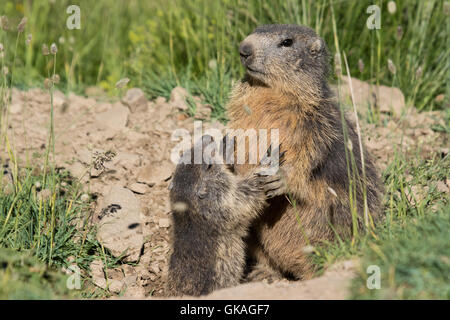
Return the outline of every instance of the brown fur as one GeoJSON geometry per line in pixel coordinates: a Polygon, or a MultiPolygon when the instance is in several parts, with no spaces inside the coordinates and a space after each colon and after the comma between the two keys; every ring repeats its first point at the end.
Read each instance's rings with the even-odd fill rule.
{"type": "MultiPolygon", "coordinates": [[[[366,190],[369,213],[375,223],[381,217],[380,206],[380,186],[379,179],[369,155],[365,151],[365,182],[362,178],[362,166],[357,134],[349,121],[345,123],[352,146],[356,170],[347,165],[344,137],[340,110],[334,102],[326,81],[328,69],[328,57],[324,42],[310,29],[305,26],[261,26],[242,43],[246,52],[242,59],[247,69],[247,76],[234,87],[228,107],[229,127],[235,129],[279,129],[281,149],[286,152],[283,168],[288,191],[286,195],[272,199],[269,206],[253,225],[251,242],[257,244],[252,252],[258,260],[268,260],[272,266],[299,279],[309,278],[314,270],[304,249],[308,245],[316,245],[325,240],[333,240],[336,234],[349,237],[353,228],[349,186],[354,185],[355,208],[358,214],[357,225],[360,230],[364,224],[363,213],[364,209],[363,190],[366,190]],[[276,44],[285,38],[294,38],[294,44],[288,48],[276,44]],[[250,70],[260,70],[264,73],[255,73],[250,70]]],[[[251,169],[251,165],[239,165],[236,170],[243,175],[251,169]]]]}

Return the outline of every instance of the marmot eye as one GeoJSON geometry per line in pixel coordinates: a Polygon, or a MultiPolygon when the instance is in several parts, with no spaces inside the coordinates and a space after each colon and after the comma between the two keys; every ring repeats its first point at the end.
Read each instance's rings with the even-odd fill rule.
{"type": "Polygon", "coordinates": [[[291,39],[287,39],[283,40],[280,44],[280,46],[287,47],[288,47],[292,46],[293,42],[293,40],[291,39]]]}

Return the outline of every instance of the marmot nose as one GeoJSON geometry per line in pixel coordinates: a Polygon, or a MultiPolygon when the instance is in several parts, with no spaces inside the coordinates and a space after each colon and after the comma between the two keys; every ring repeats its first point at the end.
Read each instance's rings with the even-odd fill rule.
{"type": "Polygon", "coordinates": [[[239,49],[240,55],[244,60],[251,56],[253,53],[253,48],[251,44],[247,42],[242,42],[239,49]]]}

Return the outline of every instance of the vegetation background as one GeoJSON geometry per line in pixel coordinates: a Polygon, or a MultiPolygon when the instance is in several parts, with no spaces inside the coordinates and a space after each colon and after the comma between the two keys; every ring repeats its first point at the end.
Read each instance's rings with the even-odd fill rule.
{"type": "MultiPolygon", "coordinates": [[[[26,87],[42,83],[51,64],[41,53],[42,45],[54,42],[59,46],[57,68],[66,89],[82,91],[85,86],[96,85],[112,91],[116,82],[125,76],[131,79],[133,85],[146,88],[149,95],[168,94],[176,84],[181,84],[193,93],[201,93],[216,107],[216,115],[220,117],[232,80],[243,75],[237,50],[239,42],[259,24],[288,23],[308,25],[324,38],[333,57],[338,48],[347,54],[351,74],[363,80],[399,87],[405,95],[409,104],[421,109],[442,109],[445,102],[433,99],[447,89],[442,85],[448,78],[449,59],[448,40],[448,22],[449,6],[441,0],[396,0],[395,12],[389,13],[387,1],[315,0],[212,0],[124,1],[104,0],[94,1],[84,0],[76,1],[81,10],[81,30],[70,30],[66,27],[67,7],[73,3],[68,0],[5,1],[1,13],[9,17],[12,26],[16,26],[23,16],[29,17],[25,33],[33,35],[29,47],[21,40],[18,46],[15,73],[15,84],[26,87]],[[375,3],[381,10],[381,30],[369,30],[366,26],[367,8],[375,3]],[[388,71],[388,59],[392,60],[397,70],[395,77],[388,71]],[[365,66],[361,73],[358,63],[359,59],[365,66]],[[334,22],[336,26],[336,34],[332,31],[334,22]]],[[[15,51],[16,33],[8,32],[0,34],[0,38],[9,54],[15,51]]]]}
{"type": "MultiPolygon", "coordinates": [[[[396,0],[395,9],[383,0],[157,0],[150,1],[80,0],[75,3],[81,8],[81,30],[70,30],[66,27],[67,7],[74,3],[68,0],[2,0],[0,16],[8,16],[8,30],[0,30],[0,39],[5,51],[0,64],[13,72],[2,74],[2,90],[12,86],[22,88],[43,87],[52,70],[57,70],[60,77],[59,89],[84,93],[87,87],[99,86],[112,96],[117,94],[115,83],[128,76],[132,86],[143,88],[149,97],[168,96],[176,85],[184,86],[192,95],[201,95],[205,101],[213,106],[213,117],[225,121],[224,108],[232,83],[243,75],[237,48],[240,41],[259,24],[290,23],[309,25],[326,40],[332,58],[338,52],[345,52],[352,75],[369,83],[400,87],[405,96],[407,105],[422,110],[443,110],[447,126],[443,129],[448,135],[449,111],[449,2],[441,0],[396,0]],[[370,30],[366,27],[367,7],[374,4],[381,8],[381,30],[370,30]],[[57,59],[42,55],[42,45],[58,45],[57,59]],[[24,32],[18,36],[17,26],[24,16],[28,19],[24,32]],[[393,62],[395,73],[388,64],[388,59],[393,62]]],[[[412,206],[404,193],[409,186],[405,176],[414,172],[414,183],[425,186],[431,178],[445,180],[450,170],[449,156],[435,160],[406,159],[400,154],[383,174],[386,185],[387,221],[379,229],[376,236],[369,234],[355,240],[328,245],[318,254],[317,263],[323,265],[340,258],[357,255],[363,257],[366,264],[377,262],[386,272],[394,268],[394,275],[381,291],[368,291],[365,285],[366,275],[362,274],[354,283],[353,298],[450,298],[450,246],[448,197],[432,188],[427,197],[412,206]],[[432,203],[439,208],[431,210],[432,203]]],[[[79,235],[70,221],[90,207],[82,200],[77,183],[69,184],[64,194],[56,193],[54,186],[65,182],[66,176],[49,165],[50,171],[36,176],[31,168],[25,168],[19,175],[17,167],[12,172],[20,182],[13,193],[1,189],[0,198],[0,298],[40,298],[71,297],[60,269],[69,265],[68,256],[74,257],[83,270],[87,270],[89,264],[97,255],[109,266],[117,263],[95,239],[94,230],[86,229],[79,235]],[[52,202],[44,203],[35,195],[38,180],[48,185],[52,191],[52,202]],[[83,238],[81,247],[72,239],[83,238]]],[[[85,290],[83,297],[105,296],[102,292],[85,290]]],[[[9,151],[7,138],[2,134],[2,147],[9,151]]]]}

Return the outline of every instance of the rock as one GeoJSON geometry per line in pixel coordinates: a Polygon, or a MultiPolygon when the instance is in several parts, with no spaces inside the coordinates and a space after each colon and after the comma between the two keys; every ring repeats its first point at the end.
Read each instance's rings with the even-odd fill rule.
{"type": "Polygon", "coordinates": [[[141,165],[142,160],[140,156],[136,154],[124,152],[121,152],[115,156],[112,162],[113,166],[121,166],[125,168],[130,169],[141,165]]]}
{"type": "Polygon", "coordinates": [[[164,163],[164,165],[160,165],[150,164],[143,167],[139,172],[137,179],[138,182],[148,184],[146,185],[152,186],[168,180],[172,175],[175,166],[170,162],[168,163],[164,163]]]}
{"type": "MultiPolygon", "coordinates": [[[[399,116],[404,108],[405,106],[405,99],[403,94],[400,89],[393,87],[371,85],[368,83],[355,78],[351,78],[353,91],[357,110],[368,110],[369,105],[379,108],[380,112],[389,113],[394,113],[394,115],[399,116]]],[[[350,103],[351,103],[351,93],[347,75],[343,76],[341,84],[341,99],[350,103]]],[[[335,92],[337,92],[337,88],[335,85],[333,88],[335,92]]]]}
{"type": "Polygon", "coordinates": [[[129,186],[129,188],[130,190],[138,194],[144,194],[150,191],[150,189],[148,185],[143,183],[134,183],[129,186]]]}
{"type": "Polygon", "coordinates": [[[129,262],[137,261],[139,257],[142,246],[144,242],[140,217],[140,205],[139,201],[130,190],[124,188],[119,186],[112,186],[104,198],[101,207],[102,209],[99,215],[100,222],[98,227],[97,238],[106,248],[108,248],[115,257],[125,254],[124,261],[129,262]]]}
{"type": "Polygon", "coordinates": [[[146,110],[147,108],[147,99],[144,93],[141,89],[137,88],[131,88],[126,92],[125,96],[122,100],[123,103],[129,107],[131,112],[134,112],[138,110],[146,110]]]}
{"type": "Polygon", "coordinates": [[[113,279],[112,280],[108,280],[108,287],[109,291],[115,293],[119,293],[122,289],[124,286],[124,282],[123,282],[119,280],[113,279]]]}
{"type": "Polygon", "coordinates": [[[160,218],[158,223],[160,228],[166,228],[170,227],[171,222],[169,218],[160,218]]]}
{"type": "Polygon", "coordinates": [[[93,283],[97,286],[101,288],[106,289],[107,285],[103,269],[103,263],[102,261],[98,259],[99,260],[94,260],[90,265],[90,267],[91,273],[90,273],[93,283]]]}
{"type": "Polygon", "coordinates": [[[436,187],[438,191],[446,193],[449,193],[449,188],[446,184],[446,183],[442,181],[439,181],[436,183],[436,187]]]}
{"type": "Polygon", "coordinates": [[[155,104],[162,104],[167,102],[165,97],[160,96],[155,99],[155,104]]]}
{"type": "Polygon", "coordinates": [[[159,268],[159,264],[158,262],[154,262],[150,265],[149,269],[152,273],[157,274],[161,271],[160,266],[159,268]]]}
{"type": "Polygon", "coordinates": [[[171,96],[169,102],[171,105],[179,109],[180,110],[184,111],[188,109],[188,105],[186,101],[186,100],[189,96],[188,92],[183,88],[179,86],[176,86],[171,92],[171,96]]]}
{"type": "Polygon", "coordinates": [[[209,119],[211,115],[212,110],[212,106],[208,104],[197,103],[196,105],[196,109],[195,118],[198,119],[209,119]]]}
{"type": "Polygon", "coordinates": [[[125,128],[128,121],[129,109],[120,103],[115,103],[110,110],[98,114],[95,118],[97,122],[103,124],[110,129],[121,130],[125,128]]]}
{"type": "Polygon", "coordinates": [[[138,285],[134,285],[127,287],[127,288],[123,296],[124,298],[137,299],[141,299],[145,297],[145,289],[142,287],[138,285]]]}
{"type": "Polygon", "coordinates": [[[226,129],[226,126],[220,122],[218,121],[214,121],[209,124],[209,127],[214,129],[218,129],[222,131],[226,129]]]}

